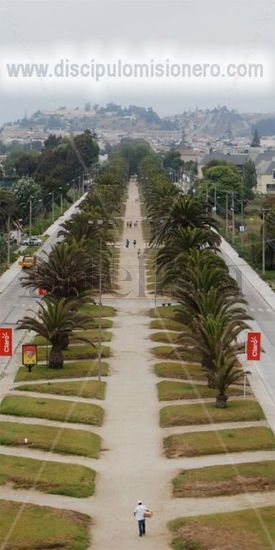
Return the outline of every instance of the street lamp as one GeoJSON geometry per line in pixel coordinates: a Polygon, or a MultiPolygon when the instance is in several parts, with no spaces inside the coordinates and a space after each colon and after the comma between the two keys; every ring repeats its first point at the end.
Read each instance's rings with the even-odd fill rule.
{"type": "Polygon", "coordinates": [[[59,186],[58,190],[59,189],[61,191],[60,196],[60,211],[62,217],[63,214],[63,192],[62,188],[63,190],[62,186],[59,186]]]}
{"type": "Polygon", "coordinates": [[[55,217],[54,201],[54,197],[55,191],[53,191],[48,194],[51,196],[52,196],[52,223],[54,223],[55,217]]]}

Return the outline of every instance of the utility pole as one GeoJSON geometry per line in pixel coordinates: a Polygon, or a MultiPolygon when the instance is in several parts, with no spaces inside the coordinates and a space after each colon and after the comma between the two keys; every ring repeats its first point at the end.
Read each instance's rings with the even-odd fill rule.
{"type": "Polygon", "coordinates": [[[32,230],[32,198],[30,198],[29,207],[29,238],[31,238],[32,230]]]}
{"type": "Polygon", "coordinates": [[[228,237],[228,192],[226,192],[226,226],[225,230],[226,234],[226,237],[228,237]]]}
{"type": "Polygon", "coordinates": [[[263,219],[262,217],[263,222],[262,227],[262,274],[265,274],[266,262],[266,255],[265,251],[266,239],[266,229],[265,224],[266,218],[265,214],[268,209],[262,209],[263,219]]]}
{"type": "Polygon", "coordinates": [[[11,267],[10,266],[10,217],[11,219],[10,214],[7,219],[7,253],[7,268],[11,267]]]}
{"type": "Polygon", "coordinates": [[[232,192],[232,204],[231,208],[232,214],[232,242],[234,245],[235,241],[235,207],[234,196],[234,192],[232,192]]]}
{"type": "Polygon", "coordinates": [[[157,247],[155,250],[155,258],[154,275],[154,303],[156,309],[157,303],[157,247]]]}
{"type": "Polygon", "coordinates": [[[102,364],[101,366],[102,350],[102,237],[100,237],[100,248],[99,269],[99,341],[98,362],[98,380],[101,381],[101,370],[102,364]]]}

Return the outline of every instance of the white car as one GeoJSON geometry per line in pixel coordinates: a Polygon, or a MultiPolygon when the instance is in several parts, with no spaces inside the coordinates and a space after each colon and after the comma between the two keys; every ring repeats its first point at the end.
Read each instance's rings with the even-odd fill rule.
{"type": "Polygon", "coordinates": [[[42,240],[36,236],[32,236],[27,238],[26,238],[22,240],[20,244],[26,246],[41,246],[42,244],[42,240]]]}

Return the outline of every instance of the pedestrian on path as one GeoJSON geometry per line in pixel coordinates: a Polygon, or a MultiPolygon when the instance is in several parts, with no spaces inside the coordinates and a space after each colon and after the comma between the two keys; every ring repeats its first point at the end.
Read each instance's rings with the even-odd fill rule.
{"type": "Polygon", "coordinates": [[[125,242],[126,249],[127,248],[128,248],[130,243],[129,239],[127,238],[125,242]]]}
{"type": "Polygon", "coordinates": [[[139,259],[141,253],[141,249],[139,248],[137,252],[137,255],[139,259]]]}
{"type": "Polygon", "coordinates": [[[134,249],[136,246],[136,238],[135,240],[134,238],[133,243],[134,249]]]}
{"type": "Polygon", "coordinates": [[[138,523],[139,535],[140,537],[145,535],[146,531],[145,526],[145,512],[150,513],[150,510],[144,505],[143,505],[141,500],[140,500],[135,508],[134,513],[135,518],[138,523]]]}

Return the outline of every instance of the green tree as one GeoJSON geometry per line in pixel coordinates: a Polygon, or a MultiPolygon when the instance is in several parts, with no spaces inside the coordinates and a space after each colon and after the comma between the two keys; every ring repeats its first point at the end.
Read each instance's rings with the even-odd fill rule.
{"type": "Polygon", "coordinates": [[[27,177],[22,177],[13,185],[12,189],[16,196],[20,215],[24,223],[29,222],[30,200],[32,200],[32,214],[35,216],[38,212],[41,206],[41,189],[39,185],[35,182],[33,178],[27,177]]]}
{"type": "Polygon", "coordinates": [[[69,342],[82,340],[89,341],[88,339],[77,336],[73,331],[79,329],[85,329],[91,320],[90,316],[79,313],[76,311],[78,303],[63,298],[57,299],[53,297],[47,296],[43,300],[39,306],[38,312],[33,311],[34,316],[24,316],[17,324],[17,329],[30,330],[43,337],[50,343],[51,347],[49,355],[49,368],[58,369],[63,368],[64,359],[63,358],[63,350],[67,348],[69,342]]]}

